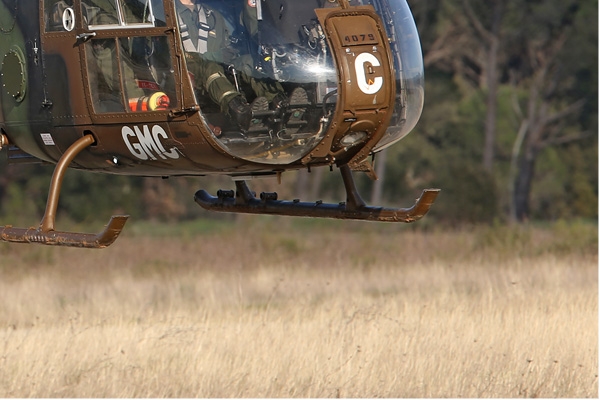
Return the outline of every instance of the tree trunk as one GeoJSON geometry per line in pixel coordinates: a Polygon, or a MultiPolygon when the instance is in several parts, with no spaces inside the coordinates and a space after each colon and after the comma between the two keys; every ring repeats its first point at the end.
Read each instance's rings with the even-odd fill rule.
{"type": "Polygon", "coordinates": [[[497,89],[498,85],[497,78],[497,61],[498,39],[493,37],[488,59],[487,84],[487,89],[486,112],[484,133],[483,166],[488,171],[492,172],[495,155],[496,129],[497,101],[497,89]]]}
{"type": "Polygon", "coordinates": [[[514,206],[516,219],[520,222],[524,222],[528,220],[530,216],[530,198],[531,188],[535,170],[535,166],[536,156],[533,154],[524,155],[519,162],[519,167],[514,189],[514,206]]]}
{"type": "Polygon", "coordinates": [[[485,124],[485,136],[483,154],[483,166],[488,171],[492,172],[495,155],[496,130],[498,77],[498,54],[500,50],[500,29],[502,18],[503,8],[503,1],[495,1],[493,20],[490,34],[489,35],[489,43],[490,47],[487,54],[486,84],[487,88],[486,113],[485,124]]]}
{"type": "Polygon", "coordinates": [[[320,197],[321,191],[321,185],[326,167],[320,167],[312,170],[311,176],[310,195],[310,200],[315,200],[320,197]]]}
{"type": "Polygon", "coordinates": [[[296,181],[295,188],[295,196],[300,199],[306,199],[306,194],[308,193],[310,176],[307,170],[303,169],[297,171],[296,181]]]}

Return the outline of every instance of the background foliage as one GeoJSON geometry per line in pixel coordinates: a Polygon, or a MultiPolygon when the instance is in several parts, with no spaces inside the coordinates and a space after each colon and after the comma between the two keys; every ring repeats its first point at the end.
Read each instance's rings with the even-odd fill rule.
{"type": "MultiPolygon", "coordinates": [[[[366,200],[396,206],[411,202],[424,187],[440,187],[442,192],[428,218],[447,223],[573,219],[598,219],[598,5],[596,0],[409,0],[421,36],[426,72],[426,96],[424,112],[414,132],[401,142],[377,155],[375,162],[381,180],[372,183],[365,175],[356,177],[366,200]]],[[[126,213],[135,218],[173,221],[199,218],[233,218],[227,215],[206,214],[193,202],[193,193],[198,189],[232,188],[233,184],[224,177],[159,179],[134,178],[68,171],[59,207],[60,216],[76,222],[104,220],[112,213],[126,213]]],[[[43,214],[52,166],[7,165],[3,153],[0,180],[0,216],[8,222],[29,224],[43,214]]],[[[338,172],[319,169],[309,174],[303,171],[284,174],[283,184],[260,183],[284,196],[300,197],[304,200],[344,200],[343,188],[338,172]]]]}

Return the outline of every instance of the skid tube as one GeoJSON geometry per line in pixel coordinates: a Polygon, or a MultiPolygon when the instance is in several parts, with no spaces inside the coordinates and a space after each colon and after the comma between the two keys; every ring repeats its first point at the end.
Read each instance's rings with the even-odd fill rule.
{"type": "Polygon", "coordinates": [[[112,216],[109,222],[99,234],[55,231],[54,227],[58,202],[64,176],[69,165],[82,150],[94,143],[95,140],[92,135],[85,135],[70,146],[61,157],[56,166],[53,174],[48,196],[45,213],[38,228],[15,228],[10,225],[0,226],[0,241],[23,243],[29,243],[86,248],[104,248],[112,244],[120,234],[129,216],[112,216]]]}
{"type": "Polygon", "coordinates": [[[195,200],[201,207],[211,211],[295,216],[388,222],[404,222],[409,223],[419,220],[427,213],[440,191],[439,189],[425,189],[411,208],[390,208],[367,206],[359,195],[348,165],[342,165],[340,169],[347,195],[347,201],[336,204],[324,203],[320,201],[312,203],[297,200],[287,201],[277,200],[277,193],[261,193],[259,198],[249,189],[245,181],[235,181],[236,191],[219,190],[216,198],[203,190],[196,191],[195,200]]]}

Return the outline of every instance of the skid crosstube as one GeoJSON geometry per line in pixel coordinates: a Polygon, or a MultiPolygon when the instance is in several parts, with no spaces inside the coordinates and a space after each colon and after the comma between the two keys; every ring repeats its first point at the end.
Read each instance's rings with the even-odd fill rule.
{"type": "Polygon", "coordinates": [[[55,221],[59,197],[65,173],[69,165],[80,152],[95,142],[93,135],[85,135],[73,143],[62,155],[55,168],[51,181],[45,213],[38,228],[16,228],[11,225],[0,226],[0,241],[74,247],[87,248],[104,248],[112,244],[120,234],[129,216],[113,216],[102,232],[95,234],[59,231],[55,230],[55,221]]]}
{"type": "Polygon", "coordinates": [[[413,222],[420,219],[427,213],[440,191],[439,189],[425,189],[412,207],[398,209],[367,206],[361,198],[357,191],[348,166],[342,166],[341,170],[347,194],[347,201],[339,204],[324,203],[320,201],[314,203],[302,202],[298,200],[288,201],[277,200],[277,193],[261,193],[260,199],[255,197],[254,193],[250,191],[245,181],[235,181],[237,192],[220,190],[215,198],[204,190],[197,191],[195,195],[195,201],[204,208],[211,211],[296,216],[389,222],[413,222]]]}

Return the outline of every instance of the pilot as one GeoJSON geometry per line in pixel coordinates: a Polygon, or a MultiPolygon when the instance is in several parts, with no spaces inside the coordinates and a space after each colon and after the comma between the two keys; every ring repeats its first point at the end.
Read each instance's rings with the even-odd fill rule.
{"type": "MultiPolygon", "coordinates": [[[[205,91],[212,100],[221,107],[221,111],[230,115],[244,131],[249,128],[252,117],[252,109],[244,97],[229,80],[225,75],[223,67],[218,63],[203,55],[209,51],[214,52],[222,46],[217,46],[215,38],[217,33],[210,29],[207,18],[207,11],[194,0],[177,0],[176,5],[183,45],[186,53],[187,64],[194,86],[198,89],[205,91]],[[209,36],[214,38],[209,41],[209,36]]],[[[224,35],[224,31],[219,34],[224,35]]]]}
{"type": "MultiPolygon", "coordinates": [[[[242,72],[241,77],[250,85],[257,95],[266,98],[270,101],[270,108],[275,109],[289,107],[293,111],[288,122],[298,123],[302,120],[302,116],[305,111],[304,105],[309,103],[307,92],[302,86],[295,87],[291,92],[289,97],[285,96],[284,91],[280,83],[264,76],[259,79],[254,78],[258,73],[255,67],[253,57],[249,54],[245,54],[237,58],[234,65],[242,72]]],[[[244,27],[251,42],[250,47],[262,47],[259,33],[258,0],[243,1],[244,5],[241,14],[239,18],[244,27]]],[[[279,17],[282,17],[282,11],[288,9],[284,5],[286,1],[295,2],[298,0],[282,0],[284,1],[271,3],[271,7],[276,6],[280,13],[279,17]]],[[[303,3],[301,7],[308,9],[313,13],[314,8],[309,5],[303,3]]],[[[292,132],[288,125],[287,131],[292,132]]],[[[282,32],[277,30],[275,31],[280,34],[282,32]]],[[[267,60],[263,59],[261,63],[267,60]]],[[[261,12],[265,12],[264,8],[261,12]]]]}
{"type": "MultiPolygon", "coordinates": [[[[270,109],[275,109],[280,108],[289,104],[289,100],[285,94],[284,90],[280,83],[273,79],[262,74],[257,71],[252,54],[244,54],[238,56],[232,63],[241,73],[242,80],[249,85],[258,97],[264,97],[270,104],[270,109]]],[[[243,25],[250,39],[250,46],[255,48],[261,44],[258,43],[257,26],[258,22],[257,19],[256,0],[248,0],[244,2],[244,6],[239,19],[243,25]]]]}

